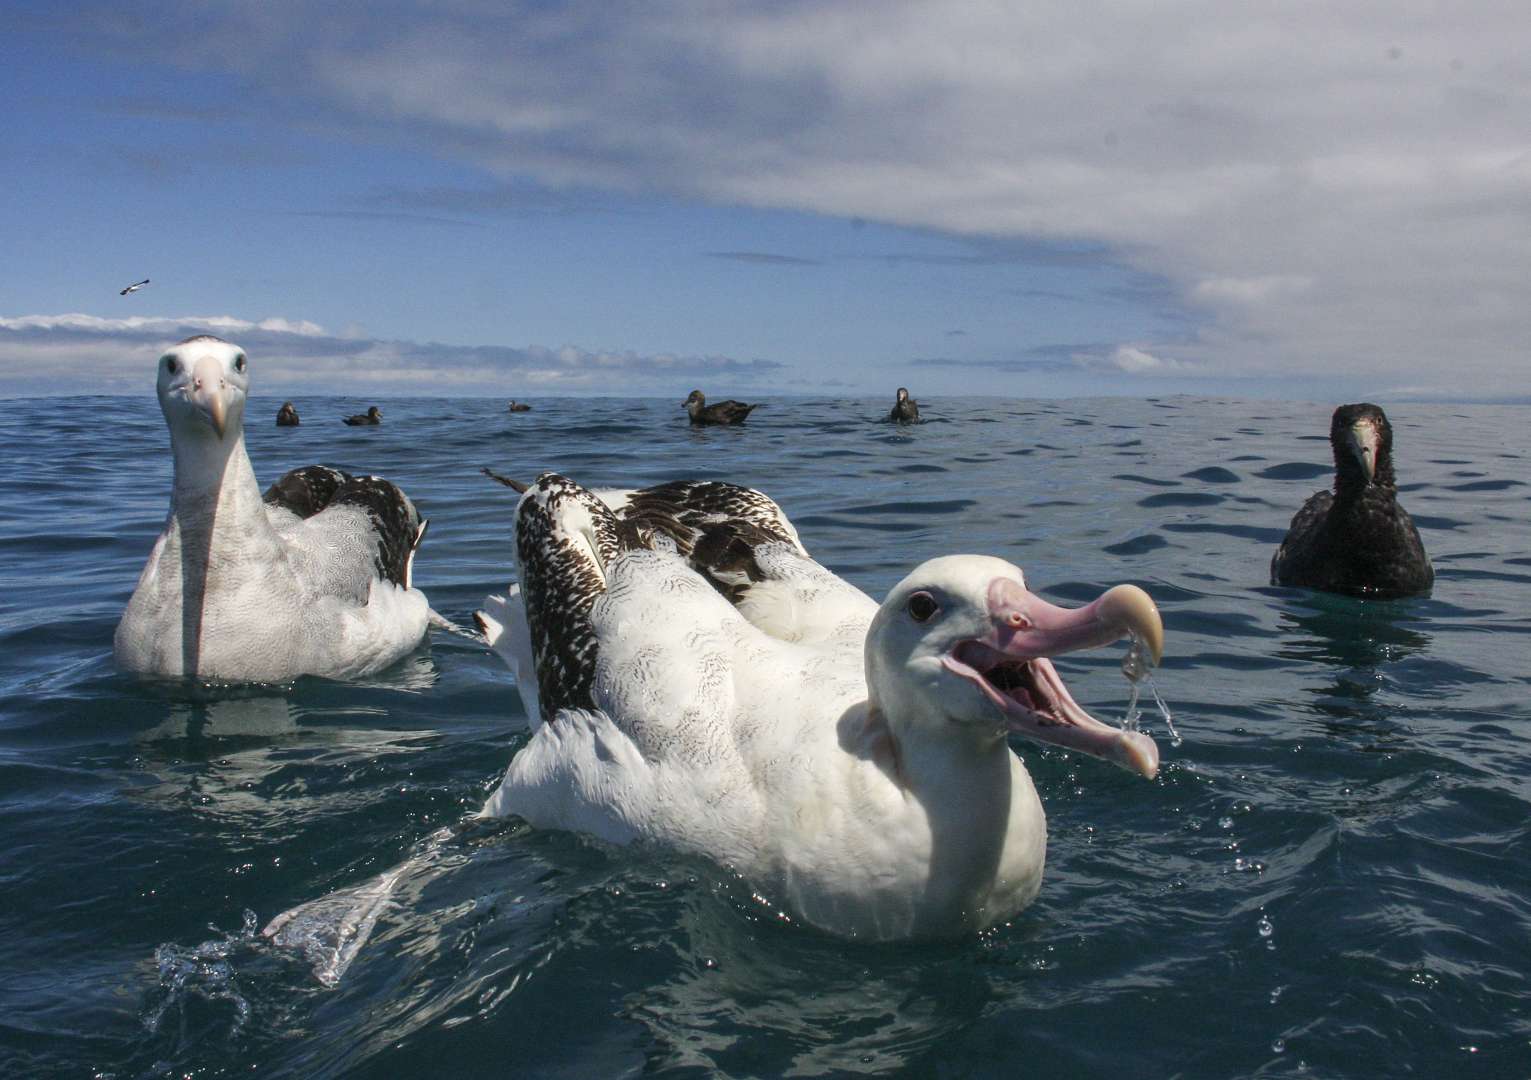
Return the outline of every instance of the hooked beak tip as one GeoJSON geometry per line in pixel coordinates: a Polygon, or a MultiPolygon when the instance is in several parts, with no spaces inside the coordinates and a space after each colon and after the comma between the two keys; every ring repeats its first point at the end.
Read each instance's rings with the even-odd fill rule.
{"type": "Polygon", "coordinates": [[[1124,732],[1118,745],[1115,760],[1123,767],[1149,780],[1156,779],[1159,767],[1159,753],[1157,745],[1152,738],[1140,732],[1124,732]]]}
{"type": "Polygon", "coordinates": [[[1099,615],[1102,619],[1113,623],[1134,636],[1147,650],[1155,667],[1162,659],[1164,632],[1161,616],[1151,597],[1142,589],[1134,585],[1122,584],[1109,589],[1100,599],[1099,615]]]}

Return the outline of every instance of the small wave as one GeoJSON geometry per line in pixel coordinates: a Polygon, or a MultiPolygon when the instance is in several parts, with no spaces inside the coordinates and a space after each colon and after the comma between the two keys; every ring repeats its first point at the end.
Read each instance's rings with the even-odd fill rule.
{"type": "Polygon", "coordinates": [[[1330,474],[1333,466],[1302,462],[1289,462],[1272,466],[1256,473],[1259,478],[1278,480],[1292,480],[1311,479],[1330,474]]]}
{"type": "Polygon", "coordinates": [[[977,505],[977,500],[966,499],[923,501],[913,500],[838,508],[837,513],[856,515],[898,514],[945,514],[958,512],[977,505]]]}
{"type": "Polygon", "coordinates": [[[1500,491],[1526,486],[1525,482],[1512,479],[1499,479],[1472,482],[1456,485],[1445,485],[1448,490],[1460,492],[1500,491]]]}
{"type": "Polygon", "coordinates": [[[1224,496],[1211,493],[1190,493],[1168,492],[1160,494],[1148,496],[1138,501],[1137,505],[1147,508],[1178,506],[1194,506],[1201,507],[1217,505],[1225,500],[1224,496]]]}
{"type": "Polygon", "coordinates": [[[1109,554],[1118,555],[1139,555],[1164,548],[1170,545],[1163,537],[1153,533],[1149,533],[1123,542],[1103,547],[1101,550],[1109,554]]]}
{"type": "Polygon", "coordinates": [[[1218,534],[1256,541],[1263,544],[1278,544],[1285,538],[1286,532],[1280,529],[1226,524],[1204,523],[1187,523],[1171,522],[1160,526],[1168,531],[1188,533],[1207,533],[1218,534]]]}
{"type": "Polygon", "coordinates": [[[1465,521],[1452,518],[1428,515],[1412,514],[1412,519],[1418,528],[1450,531],[1469,527],[1470,523],[1465,521]]]}
{"type": "Polygon", "coordinates": [[[1182,474],[1183,478],[1196,480],[1207,483],[1237,483],[1241,480],[1237,474],[1228,469],[1216,466],[1210,466],[1182,474]]]}

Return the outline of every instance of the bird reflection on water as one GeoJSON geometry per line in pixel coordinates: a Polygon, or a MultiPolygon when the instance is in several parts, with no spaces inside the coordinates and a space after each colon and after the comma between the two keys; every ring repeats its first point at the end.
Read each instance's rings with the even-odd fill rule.
{"type": "Polygon", "coordinates": [[[1368,600],[1316,592],[1292,597],[1292,605],[1280,612],[1280,625],[1285,634],[1278,654],[1288,659],[1315,661],[1347,668],[1372,668],[1399,660],[1430,647],[1431,637],[1423,628],[1428,624],[1420,600],[1368,600]]]}
{"type": "Polygon", "coordinates": [[[1366,600],[1316,592],[1299,597],[1279,615],[1283,638],[1277,653],[1287,659],[1321,665],[1322,676],[1307,687],[1311,696],[1309,706],[1332,738],[1366,751],[1385,752],[1400,748],[1408,738],[1407,719],[1388,690],[1396,687],[1387,669],[1405,659],[1429,651],[1432,635],[1417,627],[1426,626],[1422,600],[1366,600]]]}

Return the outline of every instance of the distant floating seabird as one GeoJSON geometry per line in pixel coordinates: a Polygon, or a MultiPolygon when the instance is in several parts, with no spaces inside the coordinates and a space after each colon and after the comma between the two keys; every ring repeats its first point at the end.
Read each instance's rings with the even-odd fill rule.
{"type": "Polygon", "coordinates": [[[693,390],[683,404],[687,411],[692,425],[698,426],[711,425],[729,425],[743,423],[758,404],[747,404],[732,400],[725,400],[712,405],[707,405],[703,393],[699,390],[693,390]]]}
{"type": "Polygon", "coordinates": [[[531,407],[530,405],[513,400],[508,402],[507,411],[515,413],[530,411],[531,407]]]}
{"type": "Polygon", "coordinates": [[[143,279],[143,280],[130,285],[122,289],[119,294],[124,296],[138,291],[150,283],[150,279],[143,279]]]}
{"type": "Polygon", "coordinates": [[[360,414],[342,418],[345,424],[351,426],[371,426],[380,425],[382,418],[382,414],[378,406],[371,406],[365,414],[360,414]]]}
{"type": "Polygon", "coordinates": [[[918,422],[920,418],[917,402],[909,396],[908,389],[899,386],[896,393],[896,402],[890,413],[889,418],[894,423],[909,423],[918,422]]]}
{"type": "Polygon", "coordinates": [[[276,416],[276,426],[283,427],[292,427],[299,426],[300,422],[299,414],[292,403],[288,401],[283,403],[276,416]]]}
{"type": "Polygon", "coordinates": [[[316,465],[290,471],[262,495],[245,447],[243,421],[249,377],[246,354],[234,345],[206,335],[185,340],[164,353],[158,364],[157,395],[169,429],[174,466],[170,516],[147,561],[114,637],[115,659],[122,669],[136,673],[235,682],[285,682],[303,674],[350,679],[381,671],[417,647],[431,622],[427,598],[411,584],[412,560],[427,526],[403,491],[387,481],[316,465]]]}
{"type": "Polygon", "coordinates": [[[1360,403],[1341,406],[1333,413],[1330,436],[1336,470],[1334,491],[1319,491],[1310,497],[1294,518],[1289,531],[1271,562],[1271,583],[1366,597],[1393,598],[1429,592],[1435,573],[1412,518],[1396,500],[1395,475],[1391,458],[1392,430],[1384,411],[1374,404],[1360,403]]]}

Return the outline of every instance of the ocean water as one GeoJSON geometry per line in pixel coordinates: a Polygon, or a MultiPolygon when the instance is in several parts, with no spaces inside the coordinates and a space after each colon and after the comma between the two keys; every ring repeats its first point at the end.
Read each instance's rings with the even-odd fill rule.
{"type": "MultiPolygon", "coordinates": [[[[464,827],[525,739],[526,720],[506,670],[476,643],[439,632],[416,654],[371,682],[231,690],[138,681],[113,670],[111,634],[167,509],[169,440],[148,387],[142,399],[0,400],[0,1076],[23,1077],[799,1076],[865,1074],[964,1077],[1526,1076],[1531,1070],[1531,476],[1526,408],[1419,404],[1392,408],[1401,492],[1438,567],[1431,598],[1375,603],[1266,586],[1269,558],[1297,506],[1328,479],[1328,406],[1213,399],[924,402],[928,422],[903,431],[878,423],[887,401],[768,402],[743,429],[690,430],[674,401],[546,400],[514,417],[494,401],[385,401],[382,428],[346,429],[337,419],[365,402],[299,399],[304,427],[269,427],[277,400],[254,399],[249,446],[261,482],[313,461],[378,473],[402,484],[433,522],[415,574],[436,608],[459,623],[508,578],[511,494],[477,474],[480,464],[527,478],[551,468],[598,486],[715,476],[761,487],[783,504],[818,560],[877,595],[925,557],[966,550],[1011,558],[1045,596],[1074,605],[1119,580],[1140,583],[1159,601],[1169,635],[1158,686],[1176,712],[1180,746],[1158,735],[1165,766],[1151,784],[1104,764],[1017,742],[1050,816],[1049,867],[1038,902],[995,931],[947,944],[849,944],[796,924],[717,865],[654,850],[620,850],[510,822],[464,827]],[[254,931],[282,909],[408,867],[357,961],[333,989],[254,931]]],[[[1114,648],[1059,661],[1078,700],[1102,718],[1120,718],[1129,694],[1114,648]]]]}

